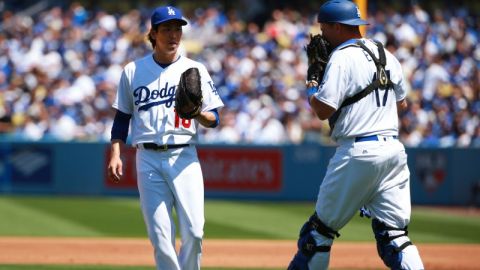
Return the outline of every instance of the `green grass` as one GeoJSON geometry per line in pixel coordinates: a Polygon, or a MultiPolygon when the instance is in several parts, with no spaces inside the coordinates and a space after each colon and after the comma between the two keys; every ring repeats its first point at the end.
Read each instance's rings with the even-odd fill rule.
{"type": "MultiPolygon", "coordinates": [[[[136,237],[147,238],[137,198],[101,197],[93,197],[1,196],[0,201],[0,236],[46,236],[69,237],[136,237]]],[[[313,211],[314,203],[232,201],[217,200],[206,200],[206,215],[205,238],[236,239],[297,239],[298,230],[313,211]]],[[[410,227],[410,235],[415,243],[480,243],[480,216],[465,216],[424,208],[414,207],[410,227]]],[[[153,267],[55,265],[0,265],[1,270],[153,270],[153,267]]],[[[336,241],[373,241],[369,219],[354,217],[347,226],[339,232],[343,235],[336,241]]],[[[240,268],[201,268],[207,270],[240,270],[240,268]]]]}
{"type": "Polygon", "coordinates": [[[467,217],[456,214],[449,214],[440,210],[424,209],[417,209],[413,214],[412,231],[411,235],[413,239],[419,238],[415,241],[429,242],[436,243],[434,242],[447,243],[455,242],[462,243],[480,243],[480,216],[475,217],[471,216],[467,217]]]}
{"type": "Polygon", "coordinates": [[[33,236],[70,236],[93,237],[109,236],[142,237],[146,234],[138,201],[132,198],[95,198],[61,197],[2,197],[0,200],[0,216],[5,217],[4,222],[0,222],[0,235],[33,236]]]}
{"type": "MultiPolygon", "coordinates": [[[[138,198],[98,197],[54,197],[40,196],[36,197],[18,196],[1,196],[0,201],[0,236],[48,236],[71,237],[139,237],[146,238],[146,233],[139,205],[138,198]]],[[[267,202],[206,200],[206,215],[205,238],[236,239],[296,239],[301,226],[313,211],[315,203],[267,202]]],[[[415,243],[480,243],[480,217],[455,215],[423,208],[413,208],[412,221],[409,227],[410,235],[415,243]]],[[[337,241],[374,241],[370,226],[370,220],[358,217],[354,217],[347,226],[340,231],[341,236],[337,241]]]]}
{"type": "Polygon", "coordinates": [[[207,201],[206,206],[206,218],[205,233],[206,237],[217,238],[249,238],[272,239],[295,239],[301,226],[311,214],[314,205],[305,203],[253,202],[217,201],[207,201]]]}

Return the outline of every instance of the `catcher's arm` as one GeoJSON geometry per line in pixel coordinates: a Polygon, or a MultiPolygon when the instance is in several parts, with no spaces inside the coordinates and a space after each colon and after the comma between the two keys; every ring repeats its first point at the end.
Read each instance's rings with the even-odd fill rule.
{"type": "Polygon", "coordinates": [[[307,81],[307,98],[310,105],[312,109],[320,120],[324,120],[328,119],[335,113],[336,109],[319,100],[313,96],[318,90],[318,83],[313,80],[309,80],[311,81],[307,81]]]}
{"type": "Polygon", "coordinates": [[[314,81],[307,81],[307,100],[310,105],[312,109],[316,114],[320,120],[325,120],[327,119],[335,113],[336,109],[322,102],[313,96],[318,90],[318,84],[314,81]]]}
{"type": "Polygon", "coordinates": [[[329,118],[335,113],[336,109],[322,102],[313,96],[309,101],[311,107],[316,114],[320,120],[325,120],[329,118]]]}
{"type": "Polygon", "coordinates": [[[397,101],[397,107],[399,112],[404,111],[406,109],[407,109],[408,104],[407,103],[406,99],[404,99],[400,101],[397,101]]]}
{"type": "Polygon", "coordinates": [[[313,110],[321,120],[326,120],[337,110],[313,97],[313,96],[318,90],[318,88],[323,79],[326,68],[332,49],[329,43],[321,35],[317,34],[318,35],[310,35],[310,42],[306,45],[305,50],[307,54],[308,61],[308,65],[306,85],[306,92],[308,101],[313,110]]]}

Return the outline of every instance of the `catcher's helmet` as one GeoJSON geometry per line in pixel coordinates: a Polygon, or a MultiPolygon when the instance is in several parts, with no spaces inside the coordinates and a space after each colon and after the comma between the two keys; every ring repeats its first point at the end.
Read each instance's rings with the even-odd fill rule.
{"type": "Polygon", "coordinates": [[[333,22],[349,25],[367,25],[368,22],[360,18],[360,13],[359,9],[357,5],[351,1],[347,0],[329,0],[322,5],[319,12],[318,17],[318,22],[323,23],[335,23],[333,22]]]}

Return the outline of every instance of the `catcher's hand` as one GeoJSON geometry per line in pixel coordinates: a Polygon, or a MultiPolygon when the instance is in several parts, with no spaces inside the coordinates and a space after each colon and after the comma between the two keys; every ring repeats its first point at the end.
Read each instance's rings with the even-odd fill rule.
{"type": "Polygon", "coordinates": [[[201,83],[199,71],[197,68],[189,68],[181,74],[180,81],[178,86],[176,90],[175,99],[175,109],[177,113],[181,118],[186,119],[191,119],[199,115],[201,111],[203,97],[201,87],[201,83]]]}
{"type": "Polygon", "coordinates": [[[309,43],[305,47],[306,52],[308,60],[307,83],[312,81],[319,85],[322,80],[329,57],[332,50],[329,44],[323,36],[319,34],[315,35],[310,35],[310,39],[309,43]]]}

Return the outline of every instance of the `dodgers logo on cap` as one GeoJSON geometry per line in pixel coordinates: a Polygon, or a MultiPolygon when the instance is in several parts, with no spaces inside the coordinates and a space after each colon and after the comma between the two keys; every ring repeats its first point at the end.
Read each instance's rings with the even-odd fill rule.
{"type": "Polygon", "coordinates": [[[182,25],[186,25],[188,23],[183,17],[181,10],[175,7],[171,6],[160,6],[162,7],[157,7],[153,12],[151,18],[151,24],[152,26],[157,25],[164,22],[172,20],[176,20],[181,21],[182,25]]]}

